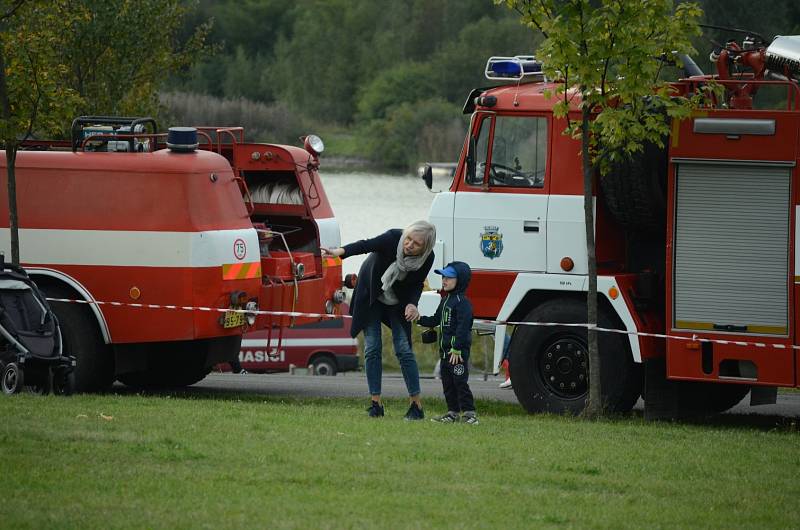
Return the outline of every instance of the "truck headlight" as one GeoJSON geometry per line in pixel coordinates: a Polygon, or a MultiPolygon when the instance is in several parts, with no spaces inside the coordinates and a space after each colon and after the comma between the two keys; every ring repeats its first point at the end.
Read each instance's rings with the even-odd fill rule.
{"type": "Polygon", "coordinates": [[[246,303],[245,308],[246,311],[245,316],[248,326],[252,326],[255,325],[256,319],[257,314],[254,312],[258,311],[258,306],[256,300],[251,300],[246,303]]]}

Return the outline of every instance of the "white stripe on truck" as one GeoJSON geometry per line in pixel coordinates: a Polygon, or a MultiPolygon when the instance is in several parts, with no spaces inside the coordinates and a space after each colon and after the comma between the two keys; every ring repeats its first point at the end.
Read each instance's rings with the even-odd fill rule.
{"type": "MultiPolygon", "coordinates": [[[[33,229],[19,229],[21,262],[32,264],[65,265],[166,267],[213,267],[225,264],[259,262],[260,256],[257,235],[254,229],[244,229],[189,232],[33,229]]],[[[0,249],[6,250],[6,256],[10,256],[10,233],[8,228],[0,230],[0,249]]]]}

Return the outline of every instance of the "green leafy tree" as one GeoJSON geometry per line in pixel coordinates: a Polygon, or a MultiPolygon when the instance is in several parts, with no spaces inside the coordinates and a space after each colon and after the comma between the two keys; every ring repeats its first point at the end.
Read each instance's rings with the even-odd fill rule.
{"type": "Polygon", "coordinates": [[[434,76],[429,64],[407,62],[382,71],[369,83],[362,89],[357,105],[359,119],[363,120],[384,119],[392,107],[405,103],[430,98],[435,91],[434,76]]]}
{"type": "Polygon", "coordinates": [[[211,26],[208,22],[197,25],[185,42],[178,42],[178,36],[189,7],[179,0],[106,0],[102,2],[91,0],[65,0],[74,22],[59,35],[49,51],[59,63],[69,67],[62,80],[83,97],[82,113],[100,115],[157,115],[159,110],[157,91],[167,78],[174,72],[186,69],[210,49],[204,43],[211,26]]]}
{"type": "Polygon", "coordinates": [[[437,97],[413,102],[407,102],[391,108],[384,120],[375,120],[366,127],[363,135],[365,148],[375,162],[383,167],[405,170],[412,169],[422,160],[441,160],[443,156],[451,156],[458,151],[463,141],[465,125],[458,114],[453,113],[453,105],[437,97]]]}
{"type": "Polygon", "coordinates": [[[608,171],[615,160],[641,150],[648,141],[663,146],[663,139],[668,134],[669,126],[663,115],[678,119],[688,116],[693,102],[674,95],[667,83],[658,79],[662,63],[656,59],[676,52],[693,53],[690,38],[699,33],[697,22],[702,13],[695,3],[681,3],[675,6],[671,0],[498,0],[518,12],[526,25],[546,37],[537,53],[543,60],[545,73],[551,78],[564,80],[554,94],[559,100],[554,109],[556,116],[568,117],[566,133],[580,138],[584,189],[584,206],[589,275],[588,306],[590,373],[589,401],[585,412],[589,418],[603,414],[599,356],[597,340],[597,272],[595,250],[592,189],[597,170],[608,171]]]}
{"type": "Polygon", "coordinates": [[[2,114],[0,121],[0,136],[6,156],[12,263],[19,264],[19,244],[15,165],[20,141],[36,131],[59,131],[81,101],[76,92],[60,82],[68,69],[53,51],[59,46],[60,39],[72,24],[81,23],[81,15],[71,10],[66,1],[40,0],[17,0],[0,2],[0,86],[0,107],[2,114]]]}

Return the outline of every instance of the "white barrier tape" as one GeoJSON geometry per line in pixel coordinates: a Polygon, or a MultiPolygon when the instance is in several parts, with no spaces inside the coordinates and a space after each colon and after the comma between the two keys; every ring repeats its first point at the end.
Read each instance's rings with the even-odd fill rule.
{"type": "MultiPolygon", "coordinates": [[[[713,343],[726,345],[731,344],[742,346],[753,346],[761,348],[791,349],[800,351],[800,346],[795,345],[771,344],[760,342],[735,341],[720,339],[712,339],[700,337],[694,334],[690,337],[638,331],[631,331],[600,327],[596,325],[585,323],[526,322],[474,319],[478,323],[502,325],[551,327],[573,327],[591,329],[601,332],[684,341],[713,343]]],[[[338,318],[353,318],[349,315],[328,314],[280,311],[253,310],[170,305],[78,300],[57,298],[46,298],[50,302],[60,302],[93,305],[106,305],[116,307],[129,307],[149,309],[162,309],[215,312],[222,313],[232,312],[259,315],[290,317],[325,318],[333,319],[338,318]]]]}
{"type": "Polygon", "coordinates": [[[477,322],[500,325],[529,326],[537,326],[548,327],[552,326],[571,327],[579,327],[589,329],[593,329],[597,331],[637,336],[659,338],[673,340],[696,342],[704,342],[722,344],[733,344],[739,346],[753,346],[762,348],[771,347],[778,349],[787,349],[800,350],[800,346],[795,345],[775,344],[769,344],[760,342],[733,341],[721,339],[712,339],[699,337],[695,334],[690,337],[686,336],[677,336],[664,334],[604,328],[592,324],[584,323],[573,323],[525,322],[503,321],[479,319],[474,319],[477,322]]]}
{"type": "Polygon", "coordinates": [[[168,309],[194,311],[196,310],[210,312],[228,313],[228,312],[259,315],[284,316],[291,317],[326,318],[352,318],[348,315],[311,313],[239,309],[223,308],[216,308],[196,306],[183,306],[118,302],[94,301],[53,298],[46,298],[48,302],[60,302],[102,306],[103,305],[118,307],[128,307],[150,309],[168,309]]]}

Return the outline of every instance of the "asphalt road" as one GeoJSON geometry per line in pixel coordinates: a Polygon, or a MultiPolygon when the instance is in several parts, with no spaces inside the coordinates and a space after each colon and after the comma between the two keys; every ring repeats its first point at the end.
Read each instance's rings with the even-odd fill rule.
{"type": "MultiPolygon", "coordinates": [[[[202,381],[190,387],[189,392],[237,393],[303,397],[362,397],[367,401],[367,385],[365,377],[361,372],[342,373],[334,377],[281,374],[248,374],[212,373],[202,381]]],[[[800,418],[800,393],[785,393],[779,392],[777,405],[749,406],[749,395],[738,405],[726,413],[725,416],[749,417],[753,415],[781,420],[800,418]]],[[[497,388],[502,379],[490,375],[484,382],[482,374],[478,373],[470,377],[470,386],[476,398],[518,403],[513,390],[497,388]]],[[[388,397],[405,397],[407,394],[402,377],[398,374],[384,374],[383,383],[383,396],[388,397]]],[[[424,400],[425,396],[442,397],[441,381],[424,376],[421,380],[421,392],[424,400]]],[[[643,410],[643,403],[640,399],[635,409],[643,410]]]]}

